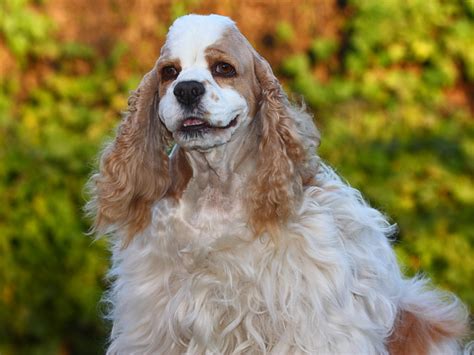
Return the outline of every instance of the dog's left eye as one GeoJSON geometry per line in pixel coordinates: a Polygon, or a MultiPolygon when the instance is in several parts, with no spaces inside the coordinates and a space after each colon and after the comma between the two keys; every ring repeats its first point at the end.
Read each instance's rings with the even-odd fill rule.
{"type": "Polygon", "coordinates": [[[175,79],[178,76],[179,72],[177,68],[171,65],[164,67],[161,71],[162,79],[163,81],[167,81],[175,79]]]}
{"type": "Polygon", "coordinates": [[[212,74],[216,76],[228,77],[232,77],[236,75],[236,71],[234,67],[230,64],[224,62],[221,62],[214,64],[212,68],[212,74]]]}

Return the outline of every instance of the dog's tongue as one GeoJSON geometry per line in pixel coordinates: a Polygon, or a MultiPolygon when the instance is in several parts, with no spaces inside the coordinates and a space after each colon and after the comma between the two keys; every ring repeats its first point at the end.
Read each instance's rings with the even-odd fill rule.
{"type": "Polygon", "coordinates": [[[195,126],[205,124],[205,121],[202,120],[197,118],[187,118],[183,123],[183,127],[195,126]]]}

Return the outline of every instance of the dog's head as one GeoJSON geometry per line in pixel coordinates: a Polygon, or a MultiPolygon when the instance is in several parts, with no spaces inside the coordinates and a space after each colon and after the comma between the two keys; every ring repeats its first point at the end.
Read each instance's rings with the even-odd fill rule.
{"type": "Polygon", "coordinates": [[[247,125],[249,120],[255,115],[256,101],[261,91],[255,73],[252,49],[231,20],[225,17],[214,15],[206,16],[190,15],[177,19],[171,28],[157,64],[160,98],[159,117],[171,133],[176,143],[186,149],[209,149],[227,143],[235,133],[247,125]]]}
{"type": "Polygon", "coordinates": [[[154,68],[147,74],[129,100],[129,112],[120,126],[115,141],[108,146],[102,155],[100,173],[93,176],[92,183],[95,197],[89,205],[90,209],[96,216],[96,226],[99,230],[124,229],[130,238],[149,224],[151,204],[174,191],[184,189],[191,174],[183,152],[191,150],[207,151],[229,143],[234,137],[247,134],[251,123],[258,124],[258,146],[257,169],[248,189],[249,222],[257,234],[271,229],[287,219],[294,209],[303,186],[313,178],[317,164],[314,151],[320,139],[310,116],[301,110],[294,109],[289,103],[269,64],[256,52],[230,19],[216,15],[205,16],[189,15],[177,19],[171,27],[154,68]],[[170,165],[166,152],[173,141],[181,148],[181,155],[170,165]]]}

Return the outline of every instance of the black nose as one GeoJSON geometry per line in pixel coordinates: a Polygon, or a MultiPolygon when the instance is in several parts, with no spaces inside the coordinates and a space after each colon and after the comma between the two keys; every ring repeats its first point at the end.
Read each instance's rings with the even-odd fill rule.
{"type": "Polygon", "coordinates": [[[197,81],[184,81],[177,84],[174,89],[173,92],[179,102],[187,106],[194,104],[199,101],[199,100],[204,93],[205,89],[204,85],[197,81]]]}

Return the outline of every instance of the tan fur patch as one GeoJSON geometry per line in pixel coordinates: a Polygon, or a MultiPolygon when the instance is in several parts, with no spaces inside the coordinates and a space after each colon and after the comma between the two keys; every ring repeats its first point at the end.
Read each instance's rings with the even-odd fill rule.
{"type": "Polygon", "coordinates": [[[407,312],[402,312],[397,322],[393,333],[389,340],[388,347],[391,355],[423,355],[427,354],[429,348],[430,336],[427,328],[414,314],[407,312]]]}
{"type": "Polygon", "coordinates": [[[127,237],[124,241],[124,247],[128,244],[136,234],[145,228],[150,222],[151,216],[150,207],[153,202],[163,197],[170,184],[170,180],[166,150],[171,138],[168,132],[157,116],[155,111],[157,103],[158,77],[156,67],[142,79],[137,90],[130,95],[129,102],[129,112],[120,125],[115,139],[104,151],[101,158],[100,173],[93,176],[90,183],[95,194],[94,198],[89,205],[91,210],[95,210],[96,218],[94,227],[96,231],[105,232],[108,226],[120,227],[127,231],[127,237]]]}
{"type": "Polygon", "coordinates": [[[448,338],[454,338],[462,336],[464,332],[464,326],[460,326],[458,321],[455,325],[452,321],[438,322],[432,321],[430,322],[422,318],[411,312],[406,311],[402,311],[399,316],[392,334],[388,342],[388,348],[391,355],[427,355],[431,344],[435,344],[448,338]]]}

